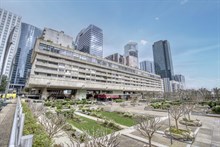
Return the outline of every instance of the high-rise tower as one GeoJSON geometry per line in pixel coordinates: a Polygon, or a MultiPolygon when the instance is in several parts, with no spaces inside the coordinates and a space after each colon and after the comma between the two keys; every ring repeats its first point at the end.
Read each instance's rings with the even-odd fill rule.
{"type": "Polygon", "coordinates": [[[86,28],[80,31],[76,38],[75,44],[76,44],[77,49],[83,52],[90,53],[88,54],[94,55],[99,57],[103,57],[103,30],[96,26],[91,24],[86,28]]]}
{"type": "Polygon", "coordinates": [[[153,45],[153,55],[154,59],[155,73],[161,76],[161,78],[170,78],[168,79],[173,80],[174,73],[173,70],[173,66],[171,52],[169,42],[166,40],[163,41],[161,40],[156,42],[153,45]]]}
{"type": "Polygon", "coordinates": [[[20,33],[21,17],[17,15],[5,10],[0,8],[0,72],[3,67],[3,60],[5,61],[4,65],[5,68],[4,69],[3,74],[9,76],[10,71],[12,62],[17,49],[20,33]],[[5,57],[5,60],[4,59],[5,57]]]}
{"type": "Polygon", "coordinates": [[[127,43],[124,47],[124,55],[126,59],[126,65],[136,68],[138,68],[138,44],[135,42],[131,42],[127,43]]]}
{"type": "Polygon", "coordinates": [[[32,49],[33,49],[36,39],[41,36],[42,32],[40,29],[28,24],[24,23],[22,23],[21,26],[21,33],[17,51],[15,59],[15,63],[13,69],[11,80],[11,86],[16,87],[24,87],[28,72],[29,71],[31,67],[30,64],[31,64],[29,59],[31,58],[32,49]]]}

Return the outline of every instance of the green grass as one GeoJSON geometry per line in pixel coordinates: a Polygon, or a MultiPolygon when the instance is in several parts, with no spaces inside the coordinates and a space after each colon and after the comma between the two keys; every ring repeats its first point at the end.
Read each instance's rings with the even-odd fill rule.
{"type": "Polygon", "coordinates": [[[102,112],[97,112],[99,113],[103,116],[107,118],[107,119],[111,119],[112,120],[119,124],[126,126],[132,126],[136,124],[136,121],[135,123],[134,119],[126,117],[125,117],[121,114],[119,114],[115,112],[111,112],[101,111],[102,112]]]}
{"type": "Polygon", "coordinates": [[[115,130],[108,128],[105,127],[100,124],[99,124],[95,121],[84,117],[80,117],[81,122],[77,122],[70,119],[69,118],[68,122],[76,127],[81,130],[84,131],[88,132],[91,135],[93,135],[93,132],[99,130],[97,131],[102,131],[106,133],[107,134],[109,134],[115,131],[115,130]]]}

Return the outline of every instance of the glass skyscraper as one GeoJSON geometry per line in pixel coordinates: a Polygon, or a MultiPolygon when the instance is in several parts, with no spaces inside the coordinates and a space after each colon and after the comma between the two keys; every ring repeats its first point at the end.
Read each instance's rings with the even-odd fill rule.
{"type": "Polygon", "coordinates": [[[30,60],[31,58],[32,50],[34,46],[36,39],[41,36],[42,32],[43,31],[38,28],[33,26],[25,23],[22,23],[21,26],[21,31],[20,38],[14,64],[11,80],[11,86],[16,87],[24,87],[28,73],[28,72],[31,68],[31,64],[30,60]]]}
{"type": "Polygon", "coordinates": [[[154,70],[154,65],[152,61],[144,61],[140,62],[140,69],[146,71],[147,71],[151,73],[155,73],[154,70]]]}
{"type": "Polygon", "coordinates": [[[173,80],[174,77],[173,66],[171,52],[169,42],[166,40],[162,40],[155,42],[153,45],[153,55],[154,59],[155,73],[161,76],[161,78],[170,78],[168,79],[173,80]]]}
{"type": "Polygon", "coordinates": [[[88,27],[80,31],[76,38],[75,44],[76,44],[77,49],[83,52],[90,53],[88,54],[94,55],[99,57],[103,57],[103,30],[98,27],[94,25],[89,25],[88,27]]]}
{"type": "Polygon", "coordinates": [[[1,68],[2,70],[4,55],[6,60],[4,60],[5,62],[3,74],[9,76],[10,71],[13,58],[16,51],[19,39],[20,34],[21,18],[21,17],[17,15],[5,10],[0,8],[0,70],[1,68]],[[10,34],[12,34],[11,39],[12,41],[9,47],[8,54],[6,52],[7,41],[8,41],[10,34]]]}

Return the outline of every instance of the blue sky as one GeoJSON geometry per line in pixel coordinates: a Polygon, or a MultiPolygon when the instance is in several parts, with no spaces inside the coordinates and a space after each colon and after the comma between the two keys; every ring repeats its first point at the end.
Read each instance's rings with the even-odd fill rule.
{"type": "Polygon", "coordinates": [[[117,52],[123,53],[123,46],[129,41],[136,41],[139,45],[139,60],[153,60],[152,49],[153,42],[166,39],[170,42],[175,74],[183,74],[186,79],[186,87],[191,88],[207,87],[206,88],[220,87],[220,0],[74,0],[0,0],[0,7],[22,16],[22,21],[33,25],[40,28],[48,27],[58,30],[62,30],[67,34],[75,38],[77,34],[82,28],[86,27],[90,24],[94,24],[103,29],[104,37],[104,56],[117,52]]]}

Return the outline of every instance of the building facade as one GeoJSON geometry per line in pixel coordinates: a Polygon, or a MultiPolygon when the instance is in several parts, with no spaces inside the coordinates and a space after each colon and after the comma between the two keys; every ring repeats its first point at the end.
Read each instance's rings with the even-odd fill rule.
{"type": "Polygon", "coordinates": [[[131,42],[127,43],[124,47],[124,56],[126,59],[126,65],[130,66],[131,67],[138,68],[138,63],[139,65],[138,60],[138,44],[135,42],[131,42]]]}
{"type": "Polygon", "coordinates": [[[4,69],[3,74],[9,76],[12,63],[14,56],[16,52],[19,39],[20,33],[21,17],[17,15],[5,10],[0,8],[0,70],[2,69],[4,57],[4,55],[6,59],[4,65],[5,68],[4,69]],[[9,50],[7,48],[7,43],[9,40],[10,39],[10,42],[9,50]],[[7,50],[6,52],[7,49],[8,51],[8,55],[6,55],[7,50]],[[9,37],[11,33],[11,39],[9,37]]]}
{"type": "Polygon", "coordinates": [[[70,48],[74,48],[73,43],[73,39],[72,37],[65,34],[64,35],[64,31],[58,31],[48,28],[44,28],[42,36],[43,39],[49,42],[51,42],[59,45],[62,46],[70,48]]]}
{"type": "Polygon", "coordinates": [[[154,65],[152,61],[144,61],[140,62],[140,69],[146,71],[150,72],[151,73],[155,73],[154,69],[154,65]]]}
{"type": "Polygon", "coordinates": [[[42,39],[38,39],[35,45],[33,53],[31,73],[27,83],[27,87],[38,89],[41,91],[44,98],[48,96],[48,89],[72,89],[76,90],[76,98],[80,98],[85,97],[88,90],[95,90],[108,91],[112,93],[118,93],[122,94],[125,92],[139,92],[154,91],[163,92],[163,84],[162,80],[160,76],[143,71],[105,59],[95,56],[81,52],[77,50],[71,50],[65,47],[59,46],[56,44],[50,43],[42,39]]]}
{"type": "Polygon", "coordinates": [[[162,40],[155,42],[153,45],[153,55],[154,59],[155,73],[161,76],[161,78],[169,78],[171,80],[173,80],[174,73],[173,68],[173,66],[171,52],[169,42],[166,40],[162,40]]]}
{"type": "Polygon", "coordinates": [[[17,51],[15,58],[15,61],[12,73],[11,82],[11,87],[15,88],[19,88],[19,89],[25,86],[26,78],[27,78],[28,72],[31,68],[30,57],[31,59],[32,50],[34,46],[36,39],[42,35],[42,30],[29,24],[23,23],[21,25],[21,31],[20,38],[17,51]]]}
{"type": "Polygon", "coordinates": [[[94,25],[89,25],[88,27],[80,31],[76,38],[75,45],[76,43],[77,49],[78,50],[79,50],[86,53],[96,56],[101,57],[103,57],[103,30],[98,27],[94,25]]]}
{"type": "Polygon", "coordinates": [[[105,58],[111,61],[112,61],[125,65],[126,63],[126,61],[123,55],[118,54],[120,53],[117,53],[110,55],[106,57],[105,58]]]}

